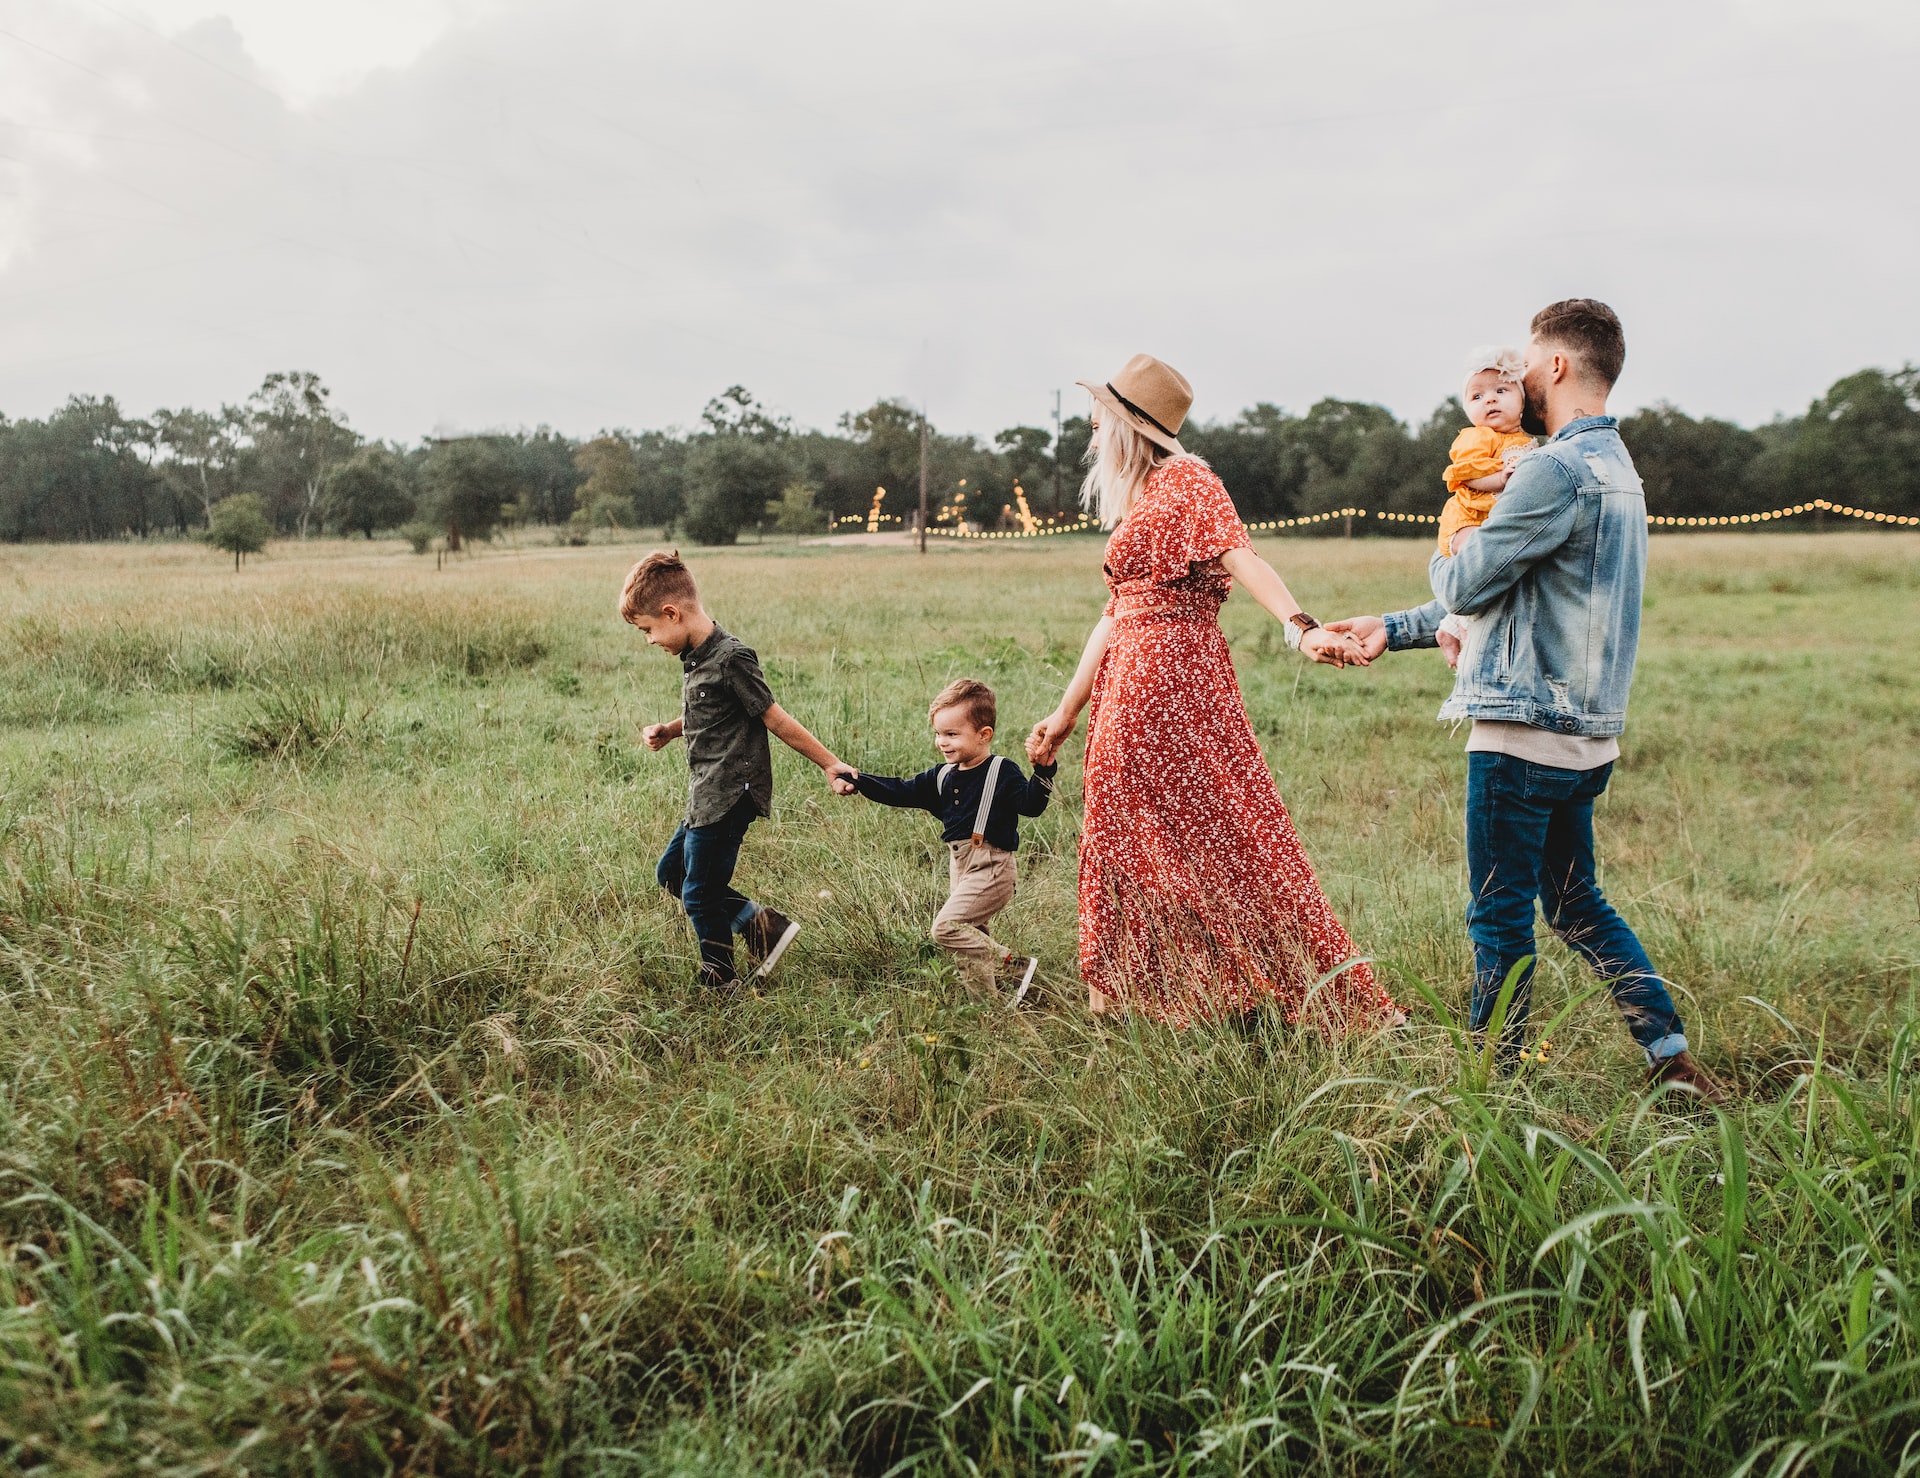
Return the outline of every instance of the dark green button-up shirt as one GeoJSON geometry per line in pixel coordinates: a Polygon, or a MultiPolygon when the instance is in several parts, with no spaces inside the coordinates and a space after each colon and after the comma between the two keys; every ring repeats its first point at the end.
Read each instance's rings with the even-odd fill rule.
{"type": "Polygon", "coordinates": [[[717,625],[706,640],[680,654],[683,665],[683,737],[687,745],[690,785],[687,825],[697,827],[718,823],[746,794],[762,817],[770,814],[772,791],[770,748],[763,715],[775,700],[765,680],[755,652],[717,625]]]}

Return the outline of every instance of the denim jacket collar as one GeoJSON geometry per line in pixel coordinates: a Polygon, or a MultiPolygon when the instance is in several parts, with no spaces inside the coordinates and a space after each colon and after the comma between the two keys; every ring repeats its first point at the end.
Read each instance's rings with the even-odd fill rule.
{"type": "Polygon", "coordinates": [[[1558,442],[1584,432],[1601,428],[1609,429],[1617,427],[1617,418],[1610,415],[1596,415],[1578,418],[1568,423],[1549,439],[1549,443],[1558,442]]]}

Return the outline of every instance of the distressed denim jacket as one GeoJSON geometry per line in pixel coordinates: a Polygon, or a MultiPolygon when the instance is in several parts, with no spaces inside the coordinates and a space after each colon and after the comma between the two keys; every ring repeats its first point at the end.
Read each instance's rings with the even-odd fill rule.
{"type": "Polygon", "coordinates": [[[1385,616],[1389,650],[1435,645],[1435,631],[1448,612],[1485,618],[1471,622],[1458,661],[1454,691],[1439,713],[1442,720],[1473,718],[1517,722],[1570,735],[1611,736],[1622,732],[1637,649],[1648,530],[1642,486],[1611,416],[1576,419],[1518,463],[1487,520],[1453,557],[1435,554],[1428,569],[1435,601],[1385,616]]]}

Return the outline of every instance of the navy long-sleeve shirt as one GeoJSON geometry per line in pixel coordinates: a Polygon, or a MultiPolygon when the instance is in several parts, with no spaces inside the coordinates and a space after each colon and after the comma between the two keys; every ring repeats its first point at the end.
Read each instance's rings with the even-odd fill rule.
{"type": "MultiPolygon", "coordinates": [[[[885,805],[926,810],[943,822],[943,839],[951,843],[971,839],[991,758],[970,769],[952,768],[943,787],[938,782],[947,765],[936,766],[908,779],[859,774],[854,782],[860,793],[885,805]]],[[[1046,811],[1058,765],[1037,765],[1030,779],[1011,761],[1003,761],[983,837],[988,844],[1009,852],[1018,850],[1017,816],[1037,817],[1046,811]]]]}

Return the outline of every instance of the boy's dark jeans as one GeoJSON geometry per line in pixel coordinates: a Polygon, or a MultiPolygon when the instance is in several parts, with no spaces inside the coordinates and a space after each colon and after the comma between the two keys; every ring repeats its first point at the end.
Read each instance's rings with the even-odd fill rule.
{"type": "Polygon", "coordinates": [[[1584,771],[1560,769],[1497,753],[1470,752],[1467,789],[1467,856],[1472,897],[1467,916],[1476,969],[1469,1024],[1477,1035],[1487,1031],[1508,972],[1524,958],[1527,962],[1509,1007],[1500,1056],[1510,1059],[1521,1048],[1529,1009],[1536,898],[1554,932],[1581,955],[1610,990],[1632,1034],[1653,1064],[1687,1049],[1687,1039],[1670,995],[1632,930],[1605,899],[1597,883],[1592,820],[1594,800],[1607,788],[1612,763],[1584,771]]]}
{"type": "Polygon", "coordinates": [[[656,874],[659,885],[681,900],[699,942],[704,980],[724,985],[735,980],[733,935],[743,930],[759,911],[759,906],[731,887],[731,879],[745,835],[759,814],[751,798],[745,794],[720,821],[701,827],[680,826],[658,864],[656,874]]]}

